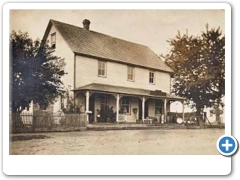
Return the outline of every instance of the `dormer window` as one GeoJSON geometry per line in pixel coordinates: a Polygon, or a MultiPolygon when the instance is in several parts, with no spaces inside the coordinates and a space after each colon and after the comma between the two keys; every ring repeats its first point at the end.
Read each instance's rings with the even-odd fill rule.
{"type": "Polygon", "coordinates": [[[51,34],[51,48],[54,49],[56,48],[56,33],[52,33],[54,34],[51,34]]]}

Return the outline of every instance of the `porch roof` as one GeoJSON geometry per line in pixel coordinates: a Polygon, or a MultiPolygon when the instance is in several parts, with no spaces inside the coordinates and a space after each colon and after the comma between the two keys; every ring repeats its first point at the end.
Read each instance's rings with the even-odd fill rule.
{"type": "Polygon", "coordinates": [[[134,88],[125,87],[119,86],[110,85],[93,83],[88,85],[86,85],[75,89],[72,91],[84,91],[86,90],[98,92],[113,93],[123,94],[128,95],[142,96],[160,98],[165,98],[175,100],[185,100],[185,98],[180,97],[170,94],[157,90],[153,91],[144,89],[134,88]]]}

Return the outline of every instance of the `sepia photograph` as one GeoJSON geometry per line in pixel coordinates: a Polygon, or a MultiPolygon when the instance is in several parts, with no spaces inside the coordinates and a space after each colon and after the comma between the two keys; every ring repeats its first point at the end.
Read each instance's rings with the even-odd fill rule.
{"type": "Polygon", "coordinates": [[[66,9],[11,9],[9,15],[9,69],[10,73],[9,142],[9,155],[16,155],[219,155],[216,145],[218,138],[225,134],[225,81],[225,9],[219,9],[66,9]]]}

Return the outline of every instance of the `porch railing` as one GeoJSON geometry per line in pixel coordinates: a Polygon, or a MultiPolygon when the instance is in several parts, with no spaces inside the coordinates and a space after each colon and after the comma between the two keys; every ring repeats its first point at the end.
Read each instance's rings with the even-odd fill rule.
{"type": "Polygon", "coordinates": [[[118,121],[121,122],[127,122],[127,115],[125,114],[119,114],[118,121]]]}

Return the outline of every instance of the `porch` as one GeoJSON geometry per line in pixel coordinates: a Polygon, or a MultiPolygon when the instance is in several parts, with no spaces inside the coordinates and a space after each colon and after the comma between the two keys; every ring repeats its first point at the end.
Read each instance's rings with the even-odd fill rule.
{"type": "Polygon", "coordinates": [[[172,122],[171,118],[168,114],[170,111],[170,103],[173,101],[179,101],[183,104],[182,119],[184,119],[184,98],[179,97],[168,94],[158,90],[154,91],[147,90],[143,89],[131,88],[116,86],[99,84],[95,84],[85,85],[87,86],[80,87],[74,90],[74,95],[75,99],[74,101],[76,110],[87,114],[87,122],[92,123],[118,123],[125,122],[129,123],[150,124],[162,124],[172,122]]]}

